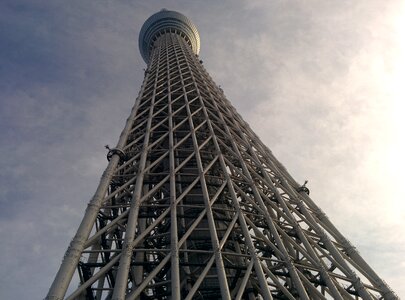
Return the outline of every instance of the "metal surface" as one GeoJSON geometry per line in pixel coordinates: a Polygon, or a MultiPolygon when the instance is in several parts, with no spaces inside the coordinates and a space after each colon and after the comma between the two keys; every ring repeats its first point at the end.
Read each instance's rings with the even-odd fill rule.
{"type": "Polygon", "coordinates": [[[271,299],[399,299],[362,258],[309,197],[309,191],[293,179],[243,120],[205,70],[190,40],[195,37],[186,36],[183,31],[170,28],[169,24],[183,24],[187,18],[175,12],[163,11],[152,17],[145,23],[141,36],[149,35],[146,44],[139,43],[148,64],[140,93],[118,143],[108,154],[109,163],[94,197],[91,201],[80,226],[68,249],[46,299],[271,299]],[[81,284],[66,296],[66,292],[75,272],[81,284]],[[167,22],[165,16],[169,15],[172,22],[167,22]]]}
{"type": "Polygon", "coordinates": [[[193,50],[194,53],[198,55],[200,48],[200,38],[196,26],[185,16],[175,11],[171,11],[164,9],[156,13],[147,19],[141,29],[139,36],[139,46],[140,52],[146,63],[148,63],[157,37],[168,31],[175,32],[183,37],[193,50]]]}

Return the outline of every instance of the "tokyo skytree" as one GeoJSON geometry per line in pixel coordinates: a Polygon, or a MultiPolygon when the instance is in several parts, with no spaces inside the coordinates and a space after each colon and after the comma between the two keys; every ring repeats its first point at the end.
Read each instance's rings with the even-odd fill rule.
{"type": "Polygon", "coordinates": [[[351,244],[335,227],[311,198],[305,184],[298,184],[238,113],[205,69],[199,57],[200,39],[195,25],[185,16],[175,11],[163,10],[146,19],[139,36],[140,52],[147,65],[141,89],[116,146],[108,149],[108,165],[102,176],[98,187],[86,210],[82,221],[66,252],[46,299],[98,299],[128,300],[141,299],[266,299],[399,299],[396,295],[365,261],[351,244]]]}

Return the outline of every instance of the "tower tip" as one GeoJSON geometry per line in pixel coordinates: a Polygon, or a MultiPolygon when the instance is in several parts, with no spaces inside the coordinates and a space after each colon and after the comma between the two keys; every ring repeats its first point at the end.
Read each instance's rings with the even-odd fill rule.
{"type": "Polygon", "coordinates": [[[179,12],[173,11],[163,8],[163,9],[149,17],[142,26],[139,36],[139,48],[142,56],[145,62],[148,63],[153,43],[158,35],[166,30],[171,29],[183,35],[192,48],[195,54],[198,54],[200,49],[200,38],[196,27],[191,20],[179,12]]]}

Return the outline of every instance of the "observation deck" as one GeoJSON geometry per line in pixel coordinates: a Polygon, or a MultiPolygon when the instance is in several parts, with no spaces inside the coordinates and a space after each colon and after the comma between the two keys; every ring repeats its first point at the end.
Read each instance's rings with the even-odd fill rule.
{"type": "Polygon", "coordinates": [[[167,32],[173,32],[177,33],[183,37],[191,47],[194,53],[198,55],[200,48],[200,38],[196,26],[184,15],[174,11],[164,9],[154,14],[146,20],[141,29],[139,36],[139,48],[142,56],[145,62],[148,63],[153,45],[159,36],[167,32]]]}

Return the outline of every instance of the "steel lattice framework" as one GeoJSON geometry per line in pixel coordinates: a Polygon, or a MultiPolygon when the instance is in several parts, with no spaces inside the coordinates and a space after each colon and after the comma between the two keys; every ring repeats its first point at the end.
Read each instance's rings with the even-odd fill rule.
{"type": "Polygon", "coordinates": [[[141,32],[140,42],[141,52],[148,64],[141,90],[116,147],[110,150],[108,156],[109,162],[97,190],[86,211],[82,222],[69,248],[46,299],[292,299],[399,299],[369,266],[309,197],[309,190],[295,181],[239,115],[206,71],[198,57],[199,39],[195,26],[182,14],[164,10],[152,16],[145,24],[141,32]],[[80,285],[66,297],[66,292],[75,272],[80,279],[80,285]]]}

